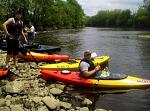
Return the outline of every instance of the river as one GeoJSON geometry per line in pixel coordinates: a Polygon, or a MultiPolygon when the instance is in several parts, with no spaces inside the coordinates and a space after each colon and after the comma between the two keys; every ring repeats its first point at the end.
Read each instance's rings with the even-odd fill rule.
{"type": "MultiPolygon", "coordinates": [[[[71,58],[82,58],[83,56],[83,52],[86,50],[90,50],[97,53],[98,56],[104,55],[108,55],[111,57],[109,62],[110,66],[110,71],[116,73],[122,73],[130,75],[145,78],[149,78],[150,80],[150,38],[143,37],[142,35],[149,34],[150,34],[150,31],[136,30],[129,29],[111,28],[95,28],[87,27],[82,29],[76,30],[61,30],[39,33],[36,37],[36,42],[43,44],[52,45],[61,47],[61,51],[57,53],[61,54],[65,54],[70,55],[71,58]]],[[[113,111],[149,111],[150,109],[150,90],[148,89],[146,90],[138,90],[130,91],[126,93],[116,94],[111,93],[109,94],[101,94],[96,98],[95,105],[94,107],[99,108],[109,109],[113,111]]]]}

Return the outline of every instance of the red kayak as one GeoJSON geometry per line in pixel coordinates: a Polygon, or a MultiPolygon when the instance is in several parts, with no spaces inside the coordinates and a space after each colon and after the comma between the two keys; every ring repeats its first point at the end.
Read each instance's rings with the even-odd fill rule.
{"type": "Polygon", "coordinates": [[[81,86],[88,87],[95,87],[103,89],[135,89],[150,88],[150,80],[136,77],[125,75],[127,74],[110,74],[109,76],[105,77],[101,77],[97,79],[95,78],[84,78],[80,76],[80,72],[74,72],[66,70],[60,71],[43,70],[45,69],[41,70],[41,77],[45,80],[55,80],[60,81],[65,83],[70,84],[81,86]]]}
{"type": "Polygon", "coordinates": [[[20,58],[31,60],[36,60],[34,59],[41,61],[53,61],[57,60],[64,61],[68,61],[69,60],[69,56],[67,55],[50,54],[40,53],[32,52],[30,50],[30,54],[29,52],[25,55],[21,54],[18,54],[17,57],[20,58]]]}

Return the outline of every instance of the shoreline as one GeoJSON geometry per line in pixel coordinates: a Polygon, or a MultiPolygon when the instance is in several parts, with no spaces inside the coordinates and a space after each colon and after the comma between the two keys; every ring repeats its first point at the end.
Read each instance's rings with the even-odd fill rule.
{"type": "MultiPolygon", "coordinates": [[[[11,77],[15,78],[16,79],[10,81],[8,78],[2,79],[0,81],[0,111],[50,111],[48,110],[55,111],[108,111],[104,109],[97,109],[91,110],[91,106],[93,105],[93,102],[89,99],[79,94],[75,95],[74,98],[79,101],[80,106],[76,106],[72,104],[71,99],[69,99],[70,94],[66,91],[64,90],[71,88],[71,87],[65,84],[59,82],[47,81],[43,80],[40,76],[40,71],[38,66],[33,62],[25,62],[21,63],[18,63],[18,67],[17,69],[12,66],[11,67],[14,71],[15,75],[11,77]]],[[[2,65],[7,52],[0,50],[0,65],[2,65]]],[[[39,65],[45,64],[41,62],[39,65]]]]}

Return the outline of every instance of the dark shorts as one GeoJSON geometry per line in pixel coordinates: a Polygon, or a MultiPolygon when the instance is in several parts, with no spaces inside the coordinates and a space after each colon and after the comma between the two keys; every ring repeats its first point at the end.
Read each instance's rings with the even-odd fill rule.
{"type": "Polygon", "coordinates": [[[19,52],[19,40],[15,39],[13,39],[9,38],[8,40],[7,38],[7,54],[12,55],[17,55],[19,52]]]}
{"type": "Polygon", "coordinates": [[[28,36],[27,40],[28,38],[28,43],[29,45],[33,45],[34,40],[35,36],[33,32],[29,33],[28,32],[28,36]]]}

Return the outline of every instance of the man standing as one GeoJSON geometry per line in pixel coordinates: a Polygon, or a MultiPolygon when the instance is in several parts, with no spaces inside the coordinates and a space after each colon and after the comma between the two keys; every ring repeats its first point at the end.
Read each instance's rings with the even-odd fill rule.
{"type": "Polygon", "coordinates": [[[18,53],[19,49],[19,41],[20,37],[24,37],[24,38],[27,43],[27,40],[24,34],[23,29],[23,23],[21,19],[22,15],[22,13],[20,9],[18,9],[15,14],[15,17],[10,18],[6,21],[3,24],[3,28],[6,35],[7,46],[7,50],[6,63],[5,62],[6,67],[8,67],[10,59],[13,58],[13,62],[15,66],[17,66],[16,61],[16,57],[18,53]]]}

